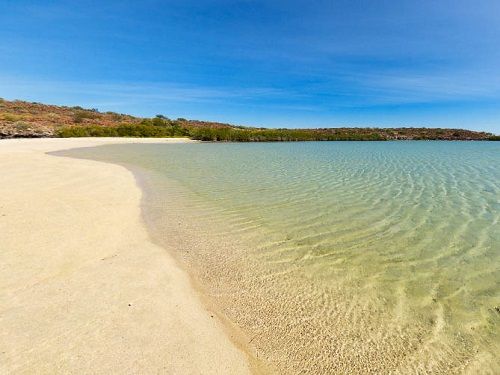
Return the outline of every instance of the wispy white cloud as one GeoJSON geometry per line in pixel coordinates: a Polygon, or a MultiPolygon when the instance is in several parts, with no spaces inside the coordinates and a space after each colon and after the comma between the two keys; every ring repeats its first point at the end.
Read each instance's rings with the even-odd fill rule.
{"type": "Polygon", "coordinates": [[[193,85],[185,85],[169,83],[123,83],[91,82],[60,81],[54,80],[30,80],[21,78],[7,77],[0,77],[0,89],[5,92],[27,92],[31,91],[36,92],[51,92],[66,93],[95,96],[100,96],[120,98],[133,98],[137,100],[201,101],[209,101],[234,97],[244,98],[247,97],[265,97],[278,96],[284,94],[280,89],[262,87],[250,88],[243,88],[239,89],[233,88],[208,87],[193,85]]]}
{"type": "Polygon", "coordinates": [[[32,80],[24,78],[0,76],[0,93],[7,93],[10,97],[29,98],[38,96],[51,97],[72,98],[94,103],[93,105],[117,105],[159,103],[199,103],[225,105],[241,105],[288,109],[298,111],[317,111],[323,108],[334,108],[450,102],[467,100],[496,99],[500,93],[500,79],[493,75],[487,80],[488,74],[473,72],[420,73],[383,71],[357,74],[337,72],[335,77],[325,78],[317,83],[311,83],[295,90],[272,87],[221,87],[163,82],[163,83],[144,82],[140,83],[102,82],[84,82],[49,80],[32,80]]]}
{"type": "Polygon", "coordinates": [[[89,107],[100,107],[104,108],[127,107],[133,108],[142,105],[168,106],[174,104],[212,104],[216,106],[257,106],[277,109],[299,111],[312,111],[319,110],[318,106],[302,104],[287,104],[292,97],[298,102],[305,94],[269,87],[254,87],[242,88],[220,87],[209,87],[197,85],[166,83],[129,83],[83,82],[48,80],[31,80],[23,78],[0,76],[0,95],[7,93],[9,99],[15,99],[40,100],[36,98],[59,98],[58,100],[54,99],[54,104],[71,105],[83,105],[89,107]]]}
{"type": "Polygon", "coordinates": [[[375,74],[361,74],[351,78],[370,99],[372,104],[377,104],[438,103],[467,100],[471,101],[489,99],[496,99],[500,93],[500,79],[494,73],[462,71],[448,71],[446,72],[431,72],[425,73],[399,72],[375,74]]]}

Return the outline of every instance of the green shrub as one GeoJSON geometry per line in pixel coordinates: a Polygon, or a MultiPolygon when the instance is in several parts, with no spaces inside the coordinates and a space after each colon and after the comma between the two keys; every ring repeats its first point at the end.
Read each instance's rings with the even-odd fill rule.
{"type": "Polygon", "coordinates": [[[82,110],[78,110],[80,111],[75,112],[73,116],[73,120],[75,123],[79,123],[83,122],[84,119],[93,119],[97,117],[96,113],[94,112],[82,110]]]}
{"type": "Polygon", "coordinates": [[[22,116],[9,113],[3,113],[5,114],[0,114],[0,119],[2,119],[9,122],[13,122],[20,121],[22,118],[22,116]]]}
{"type": "Polygon", "coordinates": [[[385,140],[382,136],[376,133],[358,134],[354,132],[328,133],[318,131],[313,129],[309,130],[305,129],[267,129],[245,128],[194,128],[190,130],[190,136],[194,139],[205,141],[223,141],[246,142],[270,142],[293,141],[342,141],[355,140],[364,141],[385,140]]]}
{"type": "Polygon", "coordinates": [[[110,127],[92,125],[86,126],[77,126],[65,127],[58,129],[56,135],[63,138],[78,137],[153,137],[158,138],[163,137],[188,136],[186,129],[177,129],[171,126],[159,126],[140,124],[123,124],[118,126],[110,127]]]}
{"type": "Polygon", "coordinates": [[[157,116],[151,120],[152,125],[157,126],[165,126],[169,125],[169,122],[165,119],[161,117],[157,116]]]}

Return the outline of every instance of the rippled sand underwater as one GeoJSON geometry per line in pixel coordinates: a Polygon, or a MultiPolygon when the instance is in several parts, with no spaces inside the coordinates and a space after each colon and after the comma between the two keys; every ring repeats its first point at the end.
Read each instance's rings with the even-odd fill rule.
{"type": "Polygon", "coordinates": [[[192,269],[204,292],[230,322],[243,332],[258,357],[279,373],[500,373],[500,142],[312,142],[307,143],[139,145],[116,145],[69,151],[70,155],[120,163],[135,171],[145,186],[145,217],[156,238],[173,251],[192,269]]]}

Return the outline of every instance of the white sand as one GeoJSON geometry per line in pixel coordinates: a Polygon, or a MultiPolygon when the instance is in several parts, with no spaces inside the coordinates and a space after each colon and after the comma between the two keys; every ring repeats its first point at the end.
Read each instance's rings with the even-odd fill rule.
{"type": "Polygon", "coordinates": [[[0,373],[68,374],[73,373],[114,374],[118,373],[135,374],[173,373],[180,374],[243,374],[249,372],[247,357],[232,342],[223,327],[201,303],[188,278],[164,249],[151,243],[140,216],[141,192],[130,172],[117,165],[45,155],[45,152],[107,143],[138,142],[184,142],[188,140],[102,139],[80,139],[0,140],[0,373]]]}

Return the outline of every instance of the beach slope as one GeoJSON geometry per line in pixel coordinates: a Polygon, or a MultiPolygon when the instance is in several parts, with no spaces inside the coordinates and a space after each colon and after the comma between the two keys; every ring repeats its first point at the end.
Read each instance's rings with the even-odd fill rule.
{"type": "Polygon", "coordinates": [[[130,172],[117,165],[46,155],[49,151],[111,143],[136,142],[188,142],[188,140],[160,139],[32,139],[0,141],[0,308],[0,372],[49,374],[60,373],[92,373],[99,374],[120,373],[243,374],[249,372],[246,356],[232,342],[215,315],[202,305],[188,278],[164,249],[152,243],[142,222],[140,208],[141,192],[130,172]]]}

